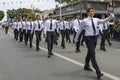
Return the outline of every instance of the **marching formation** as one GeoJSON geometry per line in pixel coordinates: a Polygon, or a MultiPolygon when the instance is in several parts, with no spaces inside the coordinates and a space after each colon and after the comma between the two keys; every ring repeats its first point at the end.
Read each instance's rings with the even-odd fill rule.
{"type": "Polygon", "coordinates": [[[39,45],[42,38],[42,33],[45,39],[46,44],[47,42],[48,55],[47,57],[49,58],[54,55],[52,49],[53,51],[53,46],[54,44],[58,45],[58,43],[57,41],[61,35],[61,46],[64,50],[66,47],[65,41],[66,43],[66,41],[70,43],[71,43],[73,40],[73,44],[74,42],[76,46],[75,51],[77,53],[81,52],[80,45],[84,46],[83,42],[85,42],[86,45],[88,50],[87,53],[87,57],[86,55],[84,70],[90,71],[94,71],[90,68],[89,64],[91,60],[94,69],[96,70],[97,78],[100,79],[103,74],[99,68],[99,67],[96,60],[95,54],[96,54],[95,50],[97,42],[97,39],[100,34],[101,36],[101,40],[100,49],[104,51],[106,51],[105,45],[105,41],[107,40],[109,45],[113,44],[109,41],[108,35],[109,31],[109,25],[113,25],[114,24],[113,22],[109,22],[113,17],[114,19],[114,14],[110,13],[108,17],[105,17],[105,15],[102,15],[101,19],[95,18],[94,17],[94,10],[93,8],[89,8],[88,7],[87,12],[88,17],[84,18],[85,19],[80,20],[80,15],[78,14],[76,14],[74,19],[70,19],[65,17],[66,16],[62,16],[61,19],[56,19],[53,13],[51,13],[48,15],[49,17],[42,20],[40,16],[38,15],[37,15],[35,20],[33,21],[31,17],[29,17],[25,19],[19,18],[15,19],[12,25],[12,27],[14,31],[14,38],[20,42],[23,42],[23,40],[26,46],[27,46],[29,42],[29,47],[31,48],[33,47],[32,43],[34,34],[36,37],[36,51],[39,51],[40,49],[39,45]],[[72,33],[73,37],[72,41],[71,40],[71,35],[72,33]]]}

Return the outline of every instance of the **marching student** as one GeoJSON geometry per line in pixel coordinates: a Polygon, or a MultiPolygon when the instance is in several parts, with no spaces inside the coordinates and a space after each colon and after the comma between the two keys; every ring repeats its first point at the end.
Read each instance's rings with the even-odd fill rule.
{"type": "MultiPolygon", "coordinates": [[[[80,15],[78,14],[76,14],[76,18],[73,22],[73,27],[75,31],[75,35],[76,37],[76,33],[80,30],[78,29],[81,29],[81,24],[80,15]]],[[[76,44],[76,53],[81,52],[80,50],[80,46],[81,36],[83,34],[80,33],[78,40],[78,42],[76,44]]]]}
{"type": "Polygon", "coordinates": [[[9,22],[7,20],[5,27],[5,33],[8,34],[9,24],[9,22]]]}
{"type": "MultiPolygon", "coordinates": [[[[75,42],[78,42],[78,39],[80,34],[83,29],[85,30],[85,42],[88,49],[87,54],[85,61],[84,70],[91,71],[93,71],[90,67],[89,65],[90,61],[91,60],[93,67],[96,71],[97,77],[99,80],[103,75],[103,74],[99,68],[98,64],[97,63],[95,54],[96,54],[95,50],[97,42],[97,37],[96,30],[98,26],[98,24],[104,23],[110,21],[113,17],[114,19],[114,14],[110,13],[110,16],[104,19],[102,19],[94,18],[94,9],[92,8],[88,8],[87,11],[88,17],[82,20],[81,23],[81,29],[79,29],[78,33],[76,35],[75,40],[74,38],[75,42]]],[[[111,9],[113,8],[109,8],[109,11],[113,10],[111,9]]]]}
{"type": "Polygon", "coordinates": [[[19,19],[15,19],[15,21],[13,23],[14,37],[17,41],[18,39],[19,31],[18,20],[19,19]]]}
{"type": "Polygon", "coordinates": [[[45,23],[44,33],[44,37],[47,38],[47,42],[48,54],[48,58],[49,58],[53,55],[54,55],[52,51],[53,50],[53,46],[55,34],[56,24],[56,20],[54,20],[54,14],[53,13],[49,13],[49,18],[45,23]]]}
{"type": "Polygon", "coordinates": [[[59,29],[61,33],[62,41],[61,42],[61,46],[64,50],[65,48],[65,38],[66,32],[65,32],[67,25],[67,21],[65,21],[65,17],[63,15],[59,24],[59,29]]]}
{"type": "Polygon", "coordinates": [[[66,32],[66,41],[70,41],[68,42],[71,43],[70,34],[71,24],[70,19],[67,19],[67,25],[65,30],[66,32]]]}
{"type": "MultiPolygon", "coordinates": [[[[112,43],[111,44],[108,36],[109,32],[108,33],[109,26],[109,22],[105,22],[107,23],[103,23],[99,25],[103,28],[102,29],[103,34],[101,36],[102,38],[101,39],[100,50],[106,51],[105,44],[106,39],[107,40],[109,45],[113,44],[112,43]]],[[[104,15],[101,16],[103,20],[104,19],[107,17],[104,15]]]]}
{"type": "Polygon", "coordinates": [[[36,51],[39,51],[40,50],[39,46],[40,40],[41,42],[41,37],[42,31],[44,27],[43,25],[43,21],[41,19],[39,15],[38,16],[37,14],[36,19],[34,22],[34,27],[32,31],[35,31],[36,39],[36,51]]]}
{"type": "Polygon", "coordinates": [[[34,32],[32,32],[32,30],[34,26],[34,22],[33,22],[31,17],[28,17],[28,21],[26,23],[26,39],[25,43],[27,46],[28,43],[28,39],[29,41],[29,45],[31,49],[33,47],[32,43],[34,32]]]}
{"type": "Polygon", "coordinates": [[[23,42],[23,25],[22,18],[19,18],[18,22],[19,30],[19,42],[23,42]]]}
{"type": "Polygon", "coordinates": [[[26,18],[22,21],[23,27],[23,34],[24,44],[26,40],[26,32],[27,24],[26,26],[27,20],[27,18],[26,18]]]}

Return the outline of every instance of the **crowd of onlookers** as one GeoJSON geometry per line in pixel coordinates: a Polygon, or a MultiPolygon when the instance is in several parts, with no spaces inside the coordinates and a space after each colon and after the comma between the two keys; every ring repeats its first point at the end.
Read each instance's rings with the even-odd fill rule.
{"type": "Polygon", "coordinates": [[[115,39],[116,39],[120,38],[120,20],[115,20],[112,31],[112,35],[114,36],[111,36],[115,39]]]}

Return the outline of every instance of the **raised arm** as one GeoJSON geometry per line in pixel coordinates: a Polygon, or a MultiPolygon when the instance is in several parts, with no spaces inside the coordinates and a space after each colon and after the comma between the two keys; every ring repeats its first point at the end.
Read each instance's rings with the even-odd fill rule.
{"type": "Polygon", "coordinates": [[[108,22],[112,19],[114,18],[114,14],[112,13],[110,13],[110,16],[104,19],[98,19],[98,24],[100,24],[108,22]]]}

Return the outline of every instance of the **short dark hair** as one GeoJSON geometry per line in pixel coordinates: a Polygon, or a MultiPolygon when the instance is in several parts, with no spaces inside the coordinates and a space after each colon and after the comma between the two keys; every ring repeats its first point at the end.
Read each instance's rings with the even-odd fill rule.
{"type": "Polygon", "coordinates": [[[65,16],[62,16],[62,18],[65,18],[65,16]]]}
{"type": "Polygon", "coordinates": [[[41,15],[36,15],[36,18],[40,16],[41,15]]]}
{"type": "Polygon", "coordinates": [[[53,13],[49,13],[49,16],[54,15],[53,13]]]}
{"type": "Polygon", "coordinates": [[[91,9],[92,10],[93,9],[94,11],[94,8],[90,7],[91,8],[87,8],[86,12],[89,13],[91,9]]]}
{"type": "Polygon", "coordinates": [[[32,17],[28,17],[28,19],[32,19],[32,17]]]}

